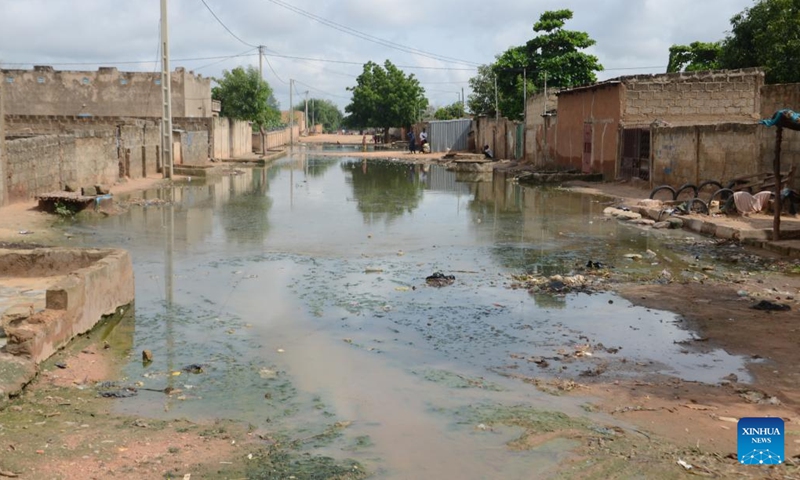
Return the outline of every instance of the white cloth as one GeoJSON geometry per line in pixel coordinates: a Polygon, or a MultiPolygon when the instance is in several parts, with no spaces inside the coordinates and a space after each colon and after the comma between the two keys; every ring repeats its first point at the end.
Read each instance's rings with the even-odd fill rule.
{"type": "Polygon", "coordinates": [[[740,213],[745,214],[760,212],[768,205],[771,198],[772,192],[767,191],[763,191],[753,195],[747,192],[741,191],[737,192],[734,192],[734,201],[737,209],[740,213]]]}

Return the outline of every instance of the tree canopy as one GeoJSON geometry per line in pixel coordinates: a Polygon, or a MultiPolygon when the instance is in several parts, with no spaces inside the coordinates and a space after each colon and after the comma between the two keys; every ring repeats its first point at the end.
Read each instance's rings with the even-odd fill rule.
{"type": "Polygon", "coordinates": [[[235,68],[231,71],[223,71],[223,77],[214,79],[217,84],[212,90],[212,98],[221,102],[221,116],[234,119],[252,121],[255,127],[271,128],[281,125],[281,117],[277,102],[274,97],[272,89],[266,81],[261,78],[257,69],[251,66],[245,70],[242,66],[235,68]]]}
{"type": "Polygon", "coordinates": [[[494,114],[494,81],[496,77],[500,113],[509,118],[517,119],[522,117],[524,110],[524,94],[527,86],[528,95],[541,91],[545,84],[545,76],[548,86],[562,88],[594,83],[597,78],[594,73],[603,69],[596,56],[588,54],[582,51],[596,43],[586,32],[568,30],[564,28],[566,21],[572,19],[573,11],[566,9],[544,12],[533,26],[533,31],[538,34],[524,45],[512,47],[496,57],[495,63],[490,66],[488,71],[479,69],[478,75],[469,81],[474,93],[470,97],[470,109],[477,114],[494,114]]]}
{"type": "Polygon", "coordinates": [[[732,27],[730,33],[722,41],[709,43],[693,42],[689,46],[673,45],[670,49],[670,58],[668,71],[695,70],[720,68],[729,69],[760,67],[764,69],[767,83],[789,83],[800,82],[800,63],[795,59],[800,58],[800,3],[796,0],[758,0],[754,5],[733,16],[730,21],[732,27]]]}
{"type": "Polygon", "coordinates": [[[420,110],[427,108],[428,104],[424,89],[412,73],[407,75],[387,60],[383,67],[373,62],[369,62],[364,65],[362,73],[357,78],[357,86],[347,88],[352,94],[351,103],[345,107],[346,114],[345,123],[352,128],[383,128],[386,132],[391,127],[401,127],[414,123],[418,118],[420,110]]]}
{"type": "Polygon", "coordinates": [[[459,101],[447,106],[441,107],[436,110],[433,117],[437,120],[447,120],[464,118],[465,114],[462,102],[459,101]]]}
{"type": "MultiPolygon", "coordinates": [[[[310,126],[312,120],[318,124],[322,124],[324,132],[335,132],[339,130],[342,124],[343,114],[334,103],[326,99],[313,98],[308,100],[307,104],[308,108],[308,117],[306,120],[310,126]]],[[[305,111],[306,104],[305,100],[295,105],[294,110],[305,111]]]]}
{"type": "Polygon", "coordinates": [[[669,48],[669,59],[667,72],[693,71],[712,70],[721,68],[719,59],[722,48],[722,42],[696,42],[687,45],[674,45],[669,48]]]}

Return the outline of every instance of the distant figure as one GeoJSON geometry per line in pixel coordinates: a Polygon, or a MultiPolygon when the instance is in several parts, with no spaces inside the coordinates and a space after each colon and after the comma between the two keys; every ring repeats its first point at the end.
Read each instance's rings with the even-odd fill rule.
{"type": "Polygon", "coordinates": [[[424,153],[425,148],[424,148],[427,143],[427,135],[426,130],[424,127],[423,129],[419,136],[420,140],[420,148],[424,153]]]}
{"type": "Polygon", "coordinates": [[[493,153],[488,144],[484,146],[483,151],[485,158],[490,159],[494,159],[493,153]]]}
{"type": "Polygon", "coordinates": [[[366,146],[367,138],[366,134],[363,134],[362,139],[362,151],[366,152],[367,148],[366,146]]]}
{"type": "Polygon", "coordinates": [[[415,154],[416,152],[416,140],[415,135],[413,129],[409,129],[407,136],[409,143],[409,150],[411,154],[415,154]]]}

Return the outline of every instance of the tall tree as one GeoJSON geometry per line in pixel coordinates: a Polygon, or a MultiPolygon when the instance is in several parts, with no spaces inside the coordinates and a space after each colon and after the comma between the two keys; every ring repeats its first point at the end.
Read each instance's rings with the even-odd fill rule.
{"type": "MultiPolygon", "coordinates": [[[[328,133],[338,131],[342,123],[343,114],[334,103],[326,99],[312,98],[307,101],[309,119],[306,120],[310,126],[312,120],[318,124],[323,125],[323,131],[328,133]]],[[[301,111],[305,111],[306,102],[304,101],[295,105],[294,110],[301,111]]]]}
{"type": "Polygon", "coordinates": [[[221,102],[221,116],[234,119],[252,121],[255,128],[271,128],[281,125],[281,118],[277,102],[274,97],[272,89],[266,81],[261,78],[257,69],[251,66],[246,69],[239,67],[235,68],[231,71],[223,71],[223,77],[213,79],[217,84],[212,90],[212,98],[221,102]]]}
{"type": "Polygon", "coordinates": [[[724,41],[721,56],[721,63],[724,68],[764,67],[767,83],[791,83],[800,82],[800,8],[800,2],[796,0],[758,0],[752,7],[748,8],[731,18],[732,30],[724,41]]]}
{"type": "MultiPolygon", "coordinates": [[[[524,95],[526,88],[529,95],[542,90],[545,84],[545,77],[548,86],[563,88],[593,83],[597,78],[595,72],[604,69],[596,56],[588,54],[582,51],[597,43],[585,32],[564,29],[567,20],[573,19],[573,11],[566,9],[544,12],[533,26],[533,31],[538,34],[524,45],[512,47],[498,56],[490,69],[496,77],[500,111],[503,116],[514,119],[520,119],[524,111],[524,95]]],[[[486,88],[487,80],[478,78],[475,83],[486,88]]],[[[483,106],[487,105],[485,92],[477,98],[483,99],[483,106]]]]}
{"type": "Polygon", "coordinates": [[[491,65],[479,65],[477,75],[469,79],[469,84],[472,91],[467,100],[467,106],[470,112],[476,115],[484,115],[491,116],[495,115],[495,92],[494,75],[491,65]]]}
{"type": "Polygon", "coordinates": [[[722,42],[701,42],[695,41],[688,45],[674,45],[670,47],[667,71],[669,73],[684,71],[690,71],[713,70],[721,68],[720,57],[722,50],[722,42]]]}
{"type": "Polygon", "coordinates": [[[428,105],[428,101],[424,94],[424,89],[412,73],[407,75],[387,60],[383,67],[373,62],[365,63],[362,74],[357,78],[357,86],[347,88],[353,93],[351,103],[345,107],[345,111],[348,115],[345,119],[346,124],[353,128],[368,128],[372,127],[383,128],[387,136],[390,127],[402,127],[414,123],[418,118],[420,110],[425,109],[428,105]]]}

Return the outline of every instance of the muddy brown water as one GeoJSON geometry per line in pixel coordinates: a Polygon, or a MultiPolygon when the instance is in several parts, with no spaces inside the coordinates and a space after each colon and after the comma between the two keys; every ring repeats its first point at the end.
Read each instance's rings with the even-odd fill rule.
{"type": "Polygon", "coordinates": [[[143,192],[145,201],[119,216],[86,218],[64,227],[75,243],[129,248],[134,262],[137,292],[134,316],[127,319],[133,347],[121,383],[156,389],[179,388],[179,396],[141,390],[136,397],[115,400],[119,412],[162,418],[229,418],[251,423],[257,431],[281,440],[304,439],[305,449],[339,458],[355,458],[382,478],[515,478],[555,468],[571,446],[567,440],[552,441],[530,452],[514,452],[503,446],[521,432],[509,427],[485,428],[478,418],[463,414],[465,407],[526,405],[582,417],[584,399],[551,396],[509,376],[580,379],[581,372],[608,362],[605,378],[663,374],[713,383],[732,373],[747,381],[744,360],[719,350],[691,351],[682,343],[694,337],[674,314],[637,307],[611,293],[544,295],[509,288],[512,274],[569,275],[581,271],[587,261],[602,262],[634,277],[660,271],[670,264],[677,274],[695,259],[691,246],[706,240],[678,231],[650,231],[603,218],[607,199],[550,188],[523,187],[498,174],[485,181],[467,182],[441,167],[404,164],[398,161],[324,157],[303,150],[267,168],[241,169],[223,178],[186,180],[171,188],[143,192]],[[551,358],[585,343],[619,349],[616,354],[597,349],[593,357],[541,366],[525,359],[536,356],[551,358]],[[440,288],[426,286],[425,277],[437,271],[456,276],[455,284],[440,288]],[[318,435],[333,424],[342,426],[336,438],[324,440],[318,435]],[[152,350],[155,361],[143,366],[140,351],[152,350]],[[182,369],[189,364],[202,365],[202,374],[182,369]],[[644,255],[644,261],[624,257],[631,253],[644,255]],[[628,362],[612,362],[623,355],[628,362]]]}

